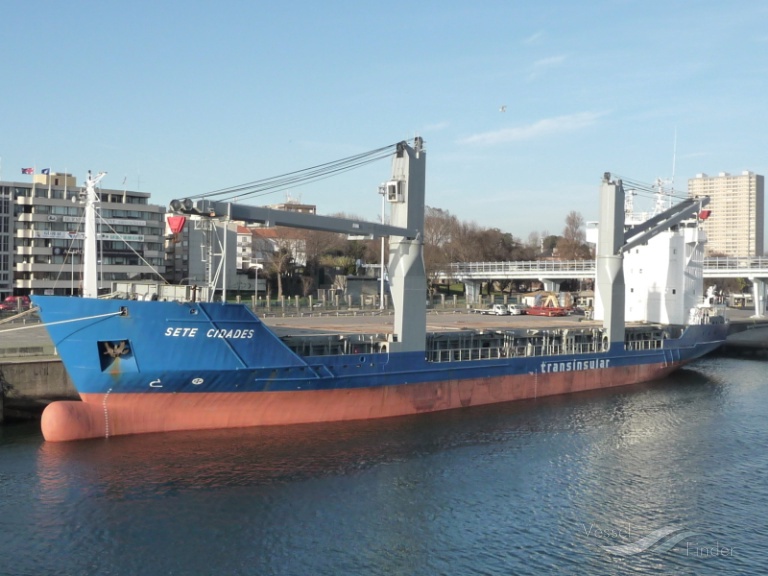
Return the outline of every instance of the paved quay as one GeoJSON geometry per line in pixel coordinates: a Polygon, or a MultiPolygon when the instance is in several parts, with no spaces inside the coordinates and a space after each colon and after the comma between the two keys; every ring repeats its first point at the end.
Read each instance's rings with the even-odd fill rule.
{"type": "MultiPolygon", "coordinates": [[[[307,333],[316,332],[325,333],[329,332],[362,333],[378,332],[390,334],[393,330],[394,317],[391,311],[356,311],[350,312],[331,313],[327,312],[287,316],[266,316],[261,319],[279,335],[301,332],[307,333]]],[[[561,317],[543,317],[522,315],[518,316],[501,316],[472,313],[465,310],[432,310],[427,313],[427,330],[438,332],[470,329],[477,330],[504,330],[514,328],[548,328],[574,326],[599,326],[600,322],[585,320],[584,316],[577,315],[561,317]]]]}
{"type": "MultiPolygon", "coordinates": [[[[546,317],[522,315],[518,316],[501,316],[472,313],[462,309],[455,310],[429,310],[427,316],[427,332],[453,331],[469,329],[476,330],[541,329],[577,327],[585,328],[602,326],[602,321],[588,320],[582,315],[571,315],[563,317],[546,317]]],[[[281,316],[275,315],[266,315],[261,319],[279,335],[298,333],[368,333],[372,332],[389,333],[393,331],[394,318],[391,312],[356,311],[333,313],[328,312],[281,316]]],[[[731,325],[729,341],[733,338],[735,346],[741,343],[768,347],[768,317],[755,318],[753,310],[743,309],[730,309],[726,312],[731,325]]]]}
{"type": "MultiPolygon", "coordinates": [[[[367,333],[372,332],[389,333],[393,331],[394,316],[391,311],[351,310],[335,312],[308,312],[297,314],[264,314],[261,320],[280,335],[295,333],[367,333]]],[[[452,331],[468,329],[485,330],[502,330],[516,328],[522,329],[601,326],[601,322],[587,319],[582,315],[572,315],[563,317],[513,316],[484,315],[461,309],[453,310],[428,310],[427,331],[452,331]]],[[[0,324],[0,365],[14,362],[56,358],[55,348],[43,326],[35,318],[28,318],[15,322],[0,324]]],[[[751,310],[730,309],[727,314],[732,325],[730,340],[760,345],[763,329],[768,330],[768,317],[754,318],[751,310]],[[736,333],[750,332],[737,337],[736,333]]]]}

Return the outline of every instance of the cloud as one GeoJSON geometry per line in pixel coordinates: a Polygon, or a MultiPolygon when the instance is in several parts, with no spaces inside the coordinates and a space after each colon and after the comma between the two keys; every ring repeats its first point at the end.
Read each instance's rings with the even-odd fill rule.
{"type": "Polygon", "coordinates": [[[534,80],[548,71],[562,64],[566,60],[567,56],[565,55],[557,55],[537,60],[531,65],[531,70],[528,76],[528,81],[534,80]]]}
{"type": "Polygon", "coordinates": [[[541,31],[539,31],[523,39],[522,42],[524,44],[534,44],[538,42],[543,36],[545,34],[541,31]]]}
{"type": "Polygon", "coordinates": [[[481,133],[470,136],[460,141],[461,144],[488,145],[530,140],[548,135],[582,129],[594,124],[599,117],[603,116],[605,112],[583,112],[578,114],[566,115],[543,119],[528,125],[481,133]]]}
{"type": "Polygon", "coordinates": [[[559,65],[563,63],[566,59],[566,55],[559,55],[541,59],[534,62],[532,66],[534,71],[541,70],[559,65]]]}

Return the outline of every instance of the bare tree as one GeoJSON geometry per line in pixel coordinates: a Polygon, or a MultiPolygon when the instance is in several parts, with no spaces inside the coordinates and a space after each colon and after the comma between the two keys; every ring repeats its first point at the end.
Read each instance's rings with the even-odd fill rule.
{"type": "Polygon", "coordinates": [[[470,262],[480,260],[481,248],[478,236],[481,229],[475,222],[463,222],[457,220],[452,233],[451,246],[451,260],[457,262],[470,262]]]}
{"type": "Polygon", "coordinates": [[[527,242],[528,247],[534,249],[537,253],[541,251],[541,239],[544,237],[538,232],[534,231],[529,233],[528,237],[527,242]]]}
{"type": "Polygon", "coordinates": [[[425,210],[424,237],[424,245],[428,244],[433,246],[444,247],[451,241],[453,230],[456,225],[457,219],[446,210],[427,206],[425,210]]]}
{"type": "Polygon", "coordinates": [[[448,268],[451,262],[451,250],[453,234],[457,224],[457,218],[445,210],[427,206],[425,212],[424,235],[424,258],[425,270],[430,292],[434,293],[434,285],[441,271],[449,272],[448,268]]]}
{"type": "MultiPolygon", "coordinates": [[[[551,235],[548,230],[543,230],[539,232],[534,231],[529,234],[526,246],[531,249],[534,256],[532,259],[535,259],[535,256],[540,256],[544,254],[546,250],[545,247],[545,242],[549,242],[551,238],[558,238],[551,235]]],[[[554,244],[548,249],[550,250],[554,248],[554,244]]]]}
{"type": "Polygon", "coordinates": [[[315,285],[315,280],[312,276],[304,275],[301,277],[302,283],[302,292],[304,297],[309,296],[313,289],[315,285]]]}
{"type": "Polygon", "coordinates": [[[559,259],[569,260],[586,259],[590,257],[591,250],[585,241],[584,220],[581,214],[575,211],[571,211],[566,217],[566,223],[562,236],[558,241],[556,246],[559,259]]]}

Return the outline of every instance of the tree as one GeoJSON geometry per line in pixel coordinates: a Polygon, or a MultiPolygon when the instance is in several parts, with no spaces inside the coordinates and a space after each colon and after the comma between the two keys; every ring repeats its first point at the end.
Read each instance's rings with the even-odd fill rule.
{"type": "Polygon", "coordinates": [[[283,278],[288,275],[291,269],[294,259],[292,252],[287,246],[280,246],[273,254],[268,263],[268,269],[276,276],[277,284],[277,297],[280,298],[283,296],[283,278]]]}
{"type": "Polygon", "coordinates": [[[451,261],[456,262],[470,262],[480,260],[479,256],[481,252],[481,247],[478,242],[478,238],[480,227],[474,222],[463,222],[456,220],[452,233],[450,248],[451,261]]]}
{"type": "Polygon", "coordinates": [[[341,234],[330,232],[314,230],[300,230],[297,235],[304,240],[306,259],[306,271],[307,275],[314,277],[318,274],[319,269],[322,265],[321,260],[324,255],[331,253],[340,253],[343,249],[344,244],[346,240],[341,234]]]}
{"type": "Polygon", "coordinates": [[[425,217],[423,241],[423,253],[426,276],[430,293],[434,293],[434,285],[441,271],[449,272],[449,267],[451,263],[451,247],[453,234],[457,224],[457,218],[445,210],[426,206],[425,211],[425,217]]]}
{"type": "Polygon", "coordinates": [[[554,235],[548,235],[543,238],[541,242],[542,250],[542,255],[547,255],[551,256],[556,248],[559,241],[561,237],[554,235]]]}
{"type": "MultiPolygon", "coordinates": [[[[298,230],[293,233],[303,243],[306,262],[301,281],[302,292],[306,297],[316,285],[326,281],[322,270],[331,267],[336,273],[345,274],[357,274],[356,262],[377,262],[380,258],[380,244],[378,240],[350,240],[343,234],[325,231],[309,230],[298,230]]],[[[330,216],[355,220],[361,220],[360,217],[343,213],[335,213],[330,216]]]]}
{"type": "Polygon", "coordinates": [[[581,214],[575,211],[571,211],[566,217],[566,223],[562,236],[558,241],[556,245],[557,253],[559,258],[565,260],[576,260],[591,258],[591,250],[585,241],[586,237],[584,229],[584,220],[581,214]]]}
{"type": "Polygon", "coordinates": [[[446,210],[425,206],[424,240],[424,244],[439,247],[444,247],[450,243],[457,222],[457,218],[451,214],[446,210]]]}
{"type": "Polygon", "coordinates": [[[283,281],[292,274],[295,262],[295,249],[299,241],[292,229],[283,227],[275,227],[267,237],[263,236],[254,237],[253,251],[262,254],[266,272],[275,278],[277,285],[277,295],[279,299],[283,296],[283,281]]]}
{"type": "Polygon", "coordinates": [[[309,296],[315,284],[315,280],[312,276],[304,275],[301,277],[302,285],[302,295],[305,297],[309,296]]]}
{"type": "Polygon", "coordinates": [[[526,243],[526,246],[535,251],[537,254],[541,252],[541,246],[543,235],[538,232],[534,231],[530,232],[526,243]]]}

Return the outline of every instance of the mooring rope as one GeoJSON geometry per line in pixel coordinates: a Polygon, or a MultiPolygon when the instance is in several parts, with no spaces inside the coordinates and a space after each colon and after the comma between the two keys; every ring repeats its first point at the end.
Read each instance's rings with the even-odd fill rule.
{"type": "Polygon", "coordinates": [[[69,323],[91,320],[113,316],[122,315],[124,312],[118,311],[109,313],[91,316],[53,322],[30,325],[2,330],[0,330],[0,333],[6,333],[10,332],[43,327],[52,326],[69,323]]]}

